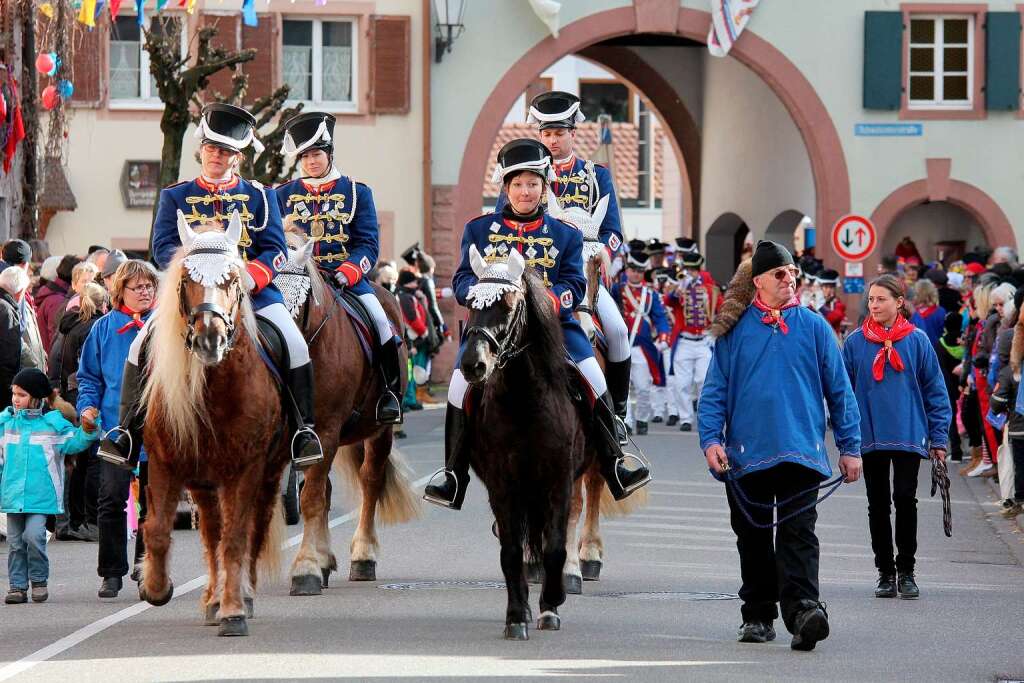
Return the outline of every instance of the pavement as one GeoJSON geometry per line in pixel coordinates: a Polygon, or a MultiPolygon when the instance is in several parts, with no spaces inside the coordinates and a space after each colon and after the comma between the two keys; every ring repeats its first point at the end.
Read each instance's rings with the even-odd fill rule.
{"type": "MultiPolygon", "coordinates": [[[[475,478],[461,514],[426,505],[419,521],[381,530],[376,583],[351,583],[336,574],[323,596],[289,598],[287,572],[302,527],[289,527],[283,576],[260,586],[249,638],[217,638],[215,628],[203,626],[197,600],[205,578],[196,532],[175,531],[171,565],[177,593],[167,606],[156,608],[140,602],[130,581],[116,600],[97,599],[96,544],[52,541],[49,603],[0,607],[0,681],[151,681],[396,679],[409,680],[615,676],[633,680],[786,681],[987,681],[1023,679],[1024,542],[1019,527],[999,517],[996,498],[989,483],[952,476],[953,538],[943,536],[940,499],[928,497],[926,469],[921,468],[918,580],[923,595],[918,601],[876,600],[863,483],[846,485],[819,508],[822,599],[827,602],[832,634],[811,653],[792,652],[781,619],[775,623],[780,638],[768,645],[739,644],[738,559],[722,486],[708,476],[695,435],[653,424],[651,434],[637,439],[651,460],[654,477],[647,506],[630,517],[604,521],[605,562],[601,582],[585,583],[583,595],[567,597],[559,632],[531,631],[527,643],[502,640],[505,594],[485,491],[475,478]]],[[[421,483],[441,462],[443,410],[410,413],[405,428],[410,437],[395,443],[412,470],[410,478],[421,483]]],[[[333,548],[343,564],[353,526],[354,499],[336,484],[333,505],[333,548]]],[[[530,587],[536,614],[537,587],[530,587]]]]}

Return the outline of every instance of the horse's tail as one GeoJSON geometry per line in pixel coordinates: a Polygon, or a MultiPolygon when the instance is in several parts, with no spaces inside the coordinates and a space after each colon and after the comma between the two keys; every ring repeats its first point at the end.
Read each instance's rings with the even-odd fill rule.
{"type": "MultiPolygon", "coordinates": [[[[409,467],[397,449],[391,449],[384,471],[384,480],[377,506],[378,518],[383,525],[401,524],[421,517],[419,499],[412,488],[407,475],[409,467]]],[[[366,449],[361,442],[341,447],[334,461],[335,470],[343,477],[352,492],[360,492],[360,470],[366,449]]]]}
{"type": "Polygon", "coordinates": [[[600,511],[603,516],[611,518],[625,516],[630,514],[647,505],[649,501],[647,488],[646,487],[637,491],[624,500],[616,501],[612,496],[607,486],[601,480],[601,488],[600,511]]]}
{"type": "Polygon", "coordinates": [[[263,582],[275,581],[280,575],[282,564],[282,547],[286,534],[286,528],[282,500],[282,496],[274,495],[274,508],[262,547],[257,558],[257,567],[263,582]]]}

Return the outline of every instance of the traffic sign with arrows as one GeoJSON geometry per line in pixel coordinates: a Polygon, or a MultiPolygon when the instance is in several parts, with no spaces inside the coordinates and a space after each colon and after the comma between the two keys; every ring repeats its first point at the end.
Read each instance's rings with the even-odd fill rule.
{"type": "Polygon", "coordinates": [[[832,245],[837,254],[846,261],[861,261],[867,258],[873,251],[877,242],[875,227],[869,219],[859,215],[849,215],[840,219],[835,225],[832,232],[832,245]]]}

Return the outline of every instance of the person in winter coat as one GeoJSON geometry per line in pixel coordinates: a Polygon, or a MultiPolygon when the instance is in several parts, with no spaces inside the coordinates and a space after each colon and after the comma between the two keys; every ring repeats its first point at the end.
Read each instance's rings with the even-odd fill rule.
{"type": "MultiPolygon", "coordinates": [[[[410,342],[411,348],[415,349],[415,356],[410,359],[413,368],[426,366],[430,349],[429,344],[430,320],[425,304],[426,300],[419,287],[419,279],[416,273],[409,270],[402,270],[398,275],[397,283],[398,285],[397,294],[406,327],[406,335],[410,342]]],[[[423,406],[418,399],[417,383],[414,377],[410,377],[407,387],[406,394],[403,398],[403,408],[409,410],[421,410],[423,406]]]]}
{"type": "Polygon", "coordinates": [[[63,456],[83,450],[99,436],[97,425],[91,422],[77,428],[57,410],[50,410],[56,398],[44,373],[34,368],[27,368],[16,375],[11,386],[12,404],[0,413],[0,428],[6,437],[0,455],[0,511],[6,512],[9,545],[8,566],[10,588],[5,599],[5,604],[21,604],[27,602],[30,583],[32,601],[41,603],[48,598],[49,563],[46,552],[46,516],[63,512],[63,456]]]}
{"type": "Polygon", "coordinates": [[[911,324],[925,332],[933,346],[937,345],[942,334],[945,322],[946,311],[939,305],[937,288],[931,280],[925,279],[917,283],[915,290],[914,310],[910,320],[911,324]]]}
{"type": "Polygon", "coordinates": [[[921,460],[931,457],[944,463],[948,445],[951,414],[947,391],[934,347],[926,334],[907,320],[904,284],[894,276],[881,276],[869,288],[869,316],[861,327],[847,337],[843,350],[843,358],[857,401],[860,414],[861,449],[868,500],[868,519],[876,567],[879,573],[875,597],[914,599],[920,596],[914,574],[917,543],[917,523],[916,494],[921,460]],[[890,517],[890,471],[892,475],[891,499],[895,507],[897,555],[893,556],[893,538],[890,517]]]}
{"type": "MultiPolygon", "coordinates": [[[[22,291],[28,286],[29,277],[25,270],[15,267],[9,267],[0,273],[0,387],[9,387],[14,377],[21,368],[21,310],[17,297],[17,292],[22,291]]],[[[10,392],[0,391],[0,409],[11,404],[10,392]]]]}
{"type": "Polygon", "coordinates": [[[955,462],[961,462],[963,458],[963,450],[959,431],[956,419],[960,402],[960,389],[959,374],[962,370],[965,349],[961,343],[963,319],[961,314],[957,312],[946,313],[943,332],[936,350],[943,375],[952,412],[949,431],[950,459],[955,462]]]}
{"type": "Polygon", "coordinates": [[[57,329],[57,322],[63,311],[70,294],[70,285],[72,277],[72,270],[80,259],[72,255],[61,258],[52,279],[47,277],[50,273],[42,272],[44,280],[36,291],[35,299],[39,332],[43,347],[47,354],[50,352],[57,329]]]}
{"type": "Polygon", "coordinates": [[[1015,296],[1018,313],[1016,326],[1006,335],[1000,337],[998,350],[1004,361],[999,373],[991,401],[991,409],[994,414],[1007,414],[1007,429],[1013,461],[1014,479],[1013,496],[1008,502],[1004,501],[1002,513],[1006,518],[1013,518],[1024,512],[1024,414],[1018,411],[1024,408],[1019,402],[1021,364],[1024,357],[1024,310],[1020,310],[1024,304],[1024,288],[1020,288],[1015,296]]]}

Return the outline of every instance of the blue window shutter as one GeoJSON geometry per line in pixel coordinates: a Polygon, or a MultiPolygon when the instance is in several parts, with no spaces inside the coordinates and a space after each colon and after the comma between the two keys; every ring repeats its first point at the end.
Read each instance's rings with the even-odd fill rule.
{"type": "Polygon", "coordinates": [[[863,103],[864,109],[889,110],[899,110],[901,101],[902,83],[903,16],[899,11],[866,11],[865,15],[864,38],[863,103]]]}
{"type": "Polygon", "coordinates": [[[986,17],[986,53],[985,57],[986,75],[985,91],[987,110],[1017,110],[1020,106],[1021,75],[1020,70],[1021,48],[1021,15],[1017,12],[987,12],[986,17]]]}

